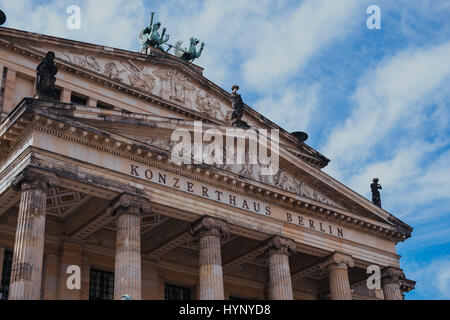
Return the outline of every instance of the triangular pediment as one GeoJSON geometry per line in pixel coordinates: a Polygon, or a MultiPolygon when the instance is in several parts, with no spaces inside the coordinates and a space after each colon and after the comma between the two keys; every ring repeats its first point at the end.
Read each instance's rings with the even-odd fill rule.
{"type": "Polygon", "coordinates": [[[76,47],[72,43],[66,44],[62,42],[55,44],[50,41],[44,41],[41,37],[37,40],[30,36],[26,40],[26,46],[23,39],[8,35],[10,41],[27,47],[44,55],[49,51],[54,51],[57,61],[67,63],[87,72],[98,75],[112,81],[137,90],[145,94],[160,98],[171,103],[204,115],[220,122],[225,122],[229,120],[232,112],[231,104],[226,93],[218,87],[214,85],[201,75],[201,68],[192,64],[187,63],[173,56],[159,51],[157,56],[149,56],[132,52],[98,46],[80,43],[76,47]]]}

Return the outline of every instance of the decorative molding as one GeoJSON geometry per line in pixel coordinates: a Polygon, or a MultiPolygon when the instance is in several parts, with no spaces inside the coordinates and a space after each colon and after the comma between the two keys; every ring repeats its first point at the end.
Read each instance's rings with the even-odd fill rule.
{"type": "Polygon", "coordinates": [[[292,240],[288,238],[276,235],[262,243],[262,247],[263,247],[266,253],[267,258],[268,257],[275,254],[291,255],[296,252],[296,246],[293,240],[292,240]]]}
{"type": "Polygon", "coordinates": [[[401,281],[405,281],[407,279],[406,278],[402,270],[397,268],[392,267],[388,267],[382,271],[381,277],[381,281],[383,286],[387,284],[400,284],[401,281]]]}
{"type": "Polygon", "coordinates": [[[26,168],[17,176],[12,180],[11,185],[12,189],[17,192],[32,189],[39,189],[44,191],[47,193],[49,187],[56,187],[60,185],[60,180],[55,176],[50,174],[46,174],[39,172],[37,172],[29,168],[26,168]]]}
{"type": "Polygon", "coordinates": [[[355,265],[353,260],[351,256],[338,252],[337,252],[327,258],[322,262],[318,265],[321,267],[319,268],[323,270],[331,268],[343,268],[347,269],[349,267],[354,267],[355,265]]]}
{"type": "Polygon", "coordinates": [[[142,213],[152,213],[152,208],[150,203],[147,199],[127,194],[119,196],[116,200],[114,200],[111,206],[106,209],[106,213],[113,217],[122,214],[133,214],[141,216],[142,213]]]}
{"type": "MultiPolygon", "coordinates": [[[[240,180],[239,176],[232,176],[227,172],[221,172],[205,166],[184,165],[180,167],[170,163],[170,155],[157,150],[153,150],[143,145],[138,145],[132,141],[125,141],[113,135],[106,136],[91,128],[84,128],[76,124],[70,124],[51,119],[48,115],[35,114],[33,129],[112,154],[177,174],[202,182],[220,187],[233,192],[247,192],[252,191],[255,198],[262,199],[269,204],[275,204],[286,209],[301,213],[308,213],[328,219],[335,220],[352,228],[359,229],[396,241],[402,241],[410,235],[402,233],[393,226],[383,226],[374,221],[367,221],[366,219],[319,202],[288,195],[282,191],[276,191],[272,187],[240,180]]],[[[30,108],[28,112],[38,112],[28,105],[29,101],[25,101],[22,108],[30,108]]]]}
{"type": "Polygon", "coordinates": [[[206,216],[193,223],[190,229],[190,234],[195,237],[201,238],[204,236],[212,235],[215,236],[222,237],[230,233],[230,230],[228,226],[226,221],[221,219],[206,216]]]}

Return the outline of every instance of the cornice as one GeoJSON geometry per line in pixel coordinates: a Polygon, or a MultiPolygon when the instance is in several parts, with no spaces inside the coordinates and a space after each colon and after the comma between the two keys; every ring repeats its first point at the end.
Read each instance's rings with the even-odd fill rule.
{"type": "Polygon", "coordinates": [[[341,209],[312,200],[248,179],[244,179],[238,176],[209,165],[187,165],[177,166],[172,162],[170,153],[112,134],[106,134],[96,129],[77,123],[63,122],[57,119],[52,119],[51,115],[41,115],[31,107],[25,112],[21,112],[20,108],[26,108],[26,100],[21,107],[12,112],[21,115],[15,118],[14,122],[5,122],[0,128],[0,145],[6,139],[19,139],[22,133],[20,129],[11,136],[9,129],[15,129],[15,124],[24,121],[23,131],[31,125],[33,129],[76,143],[106,152],[139,163],[147,165],[198,181],[209,184],[240,194],[244,193],[268,203],[276,205],[301,214],[307,214],[335,221],[342,225],[346,225],[351,228],[363,230],[396,242],[405,240],[411,235],[401,232],[394,226],[390,226],[364,217],[360,217],[341,209]]]}

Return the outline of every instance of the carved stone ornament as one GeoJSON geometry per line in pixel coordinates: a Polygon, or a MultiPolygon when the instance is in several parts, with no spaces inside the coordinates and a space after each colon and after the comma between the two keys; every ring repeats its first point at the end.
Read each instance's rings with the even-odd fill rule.
{"type": "Polygon", "coordinates": [[[382,285],[391,284],[395,283],[396,284],[400,284],[401,282],[406,280],[406,278],[402,270],[397,268],[390,267],[383,270],[381,275],[381,279],[382,285]]]}
{"type": "Polygon", "coordinates": [[[141,213],[152,213],[151,207],[151,203],[147,199],[131,195],[126,194],[121,196],[114,201],[111,206],[106,209],[106,211],[109,215],[114,216],[126,213],[126,214],[130,214],[141,215],[141,213]]]}
{"type": "Polygon", "coordinates": [[[322,270],[332,267],[333,268],[343,268],[347,269],[349,267],[354,267],[354,262],[351,256],[350,256],[337,252],[327,258],[321,263],[319,265],[322,270]]]}
{"type": "Polygon", "coordinates": [[[263,242],[263,247],[266,247],[266,255],[269,256],[275,254],[281,254],[290,255],[296,252],[296,246],[293,240],[280,236],[275,236],[263,242]]]}
{"type": "Polygon", "coordinates": [[[220,219],[209,217],[203,217],[192,225],[190,229],[190,233],[192,236],[200,238],[207,235],[212,235],[220,237],[227,235],[231,232],[230,231],[226,221],[220,219]]]}
{"type": "Polygon", "coordinates": [[[21,172],[18,176],[14,178],[11,184],[12,189],[17,192],[26,190],[31,189],[40,189],[47,192],[49,187],[55,187],[60,185],[60,181],[56,176],[49,174],[41,173],[27,168],[21,172]]]}

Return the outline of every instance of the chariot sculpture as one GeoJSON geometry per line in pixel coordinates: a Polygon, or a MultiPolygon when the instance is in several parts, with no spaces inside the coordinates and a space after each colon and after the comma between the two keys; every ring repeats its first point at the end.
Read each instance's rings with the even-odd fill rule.
{"type": "Polygon", "coordinates": [[[189,48],[182,48],[183,41],[179,41],[172,45],[168,43],[170,36],[166,34],[166,28],[162,28],[162,32],[160,35],[159,31],[161,27],[161,22],[154,23],[154,17],[155,13],[152,11],[150,25],[142,30],[139,36],[139,42],[141,46],[144,50],[150,47],[156,48],[163,51],[168,52],[172,49],[174,49],[174,55],[181,59],[191,63],[196,59],[200,58],[204,48],[205,44],[200,42],[199,40],[193,37],[190,38],[190,43],[189,48]],[[197,47],[200,43],[200,47],[197,51],[197,47]],[[163,46],[168,47],[165,50],[163,46]]]}

